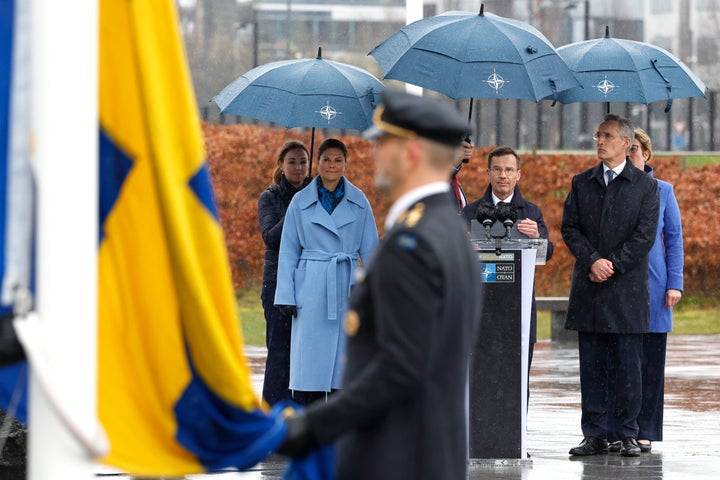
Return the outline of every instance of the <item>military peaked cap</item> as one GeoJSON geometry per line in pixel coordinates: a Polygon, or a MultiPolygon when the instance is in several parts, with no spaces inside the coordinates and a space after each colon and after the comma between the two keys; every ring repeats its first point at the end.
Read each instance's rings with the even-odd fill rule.
{"type": "Polygon", "coordinates": [[[436,99],[421,97],[393,89],[385,88],[382,93],[382,104],[376,108],[373,118],[373,126],[364,133],[365,138],[374,140],[386,135],[392,135],[405,138],[421,137],[447,145],[455,147],[460,146],[464,137],[468,135],[470,128],[468,123],[453,107],[436,99]]]}

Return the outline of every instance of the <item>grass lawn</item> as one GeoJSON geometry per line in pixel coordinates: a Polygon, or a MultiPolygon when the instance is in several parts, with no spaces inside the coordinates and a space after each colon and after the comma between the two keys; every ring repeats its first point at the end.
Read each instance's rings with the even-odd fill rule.
{"type": "Polygon", "coordinates": [[[246,291],[239,293],[237,297],[238,312],[242,326],[243,335],[245,344],[250,345],[265,345],[265,320],[261,302],[259,289],[250,289],[246,291]]]}
{"type": "MultiPolygon", "coordinates": [[[[673,321],[674,329],[673,334],[720,334],[720,308],[686,308],[674,312],[673,321]]],[[[538,313],[538,328],[537,335],[538,339],[549,339],[551,334],[550,313],[542,311],[538,313]]]]}
{"type": "MultiPolygon", "coordinates": [[[[674,334],[720,334],[720,307],[716,306],[708,308],[698,308],[685,306],[674,312],[674,334]]],[[[265,321],[258,290],[250,290],[238,295],[238,311],[241,319],[245,345],[265,345],[265,321]]],[[[538,339],[550,339],[550,312],[541,311],[538,315],[538,339]]]]}
{"type": "Polygon", "coordinates": [[[708,155],[704,156],[696,155],[689,155],[684,157],[683,158],[683,164],[687,167],[696,167],[718,163],[720,159],[717,155],[708,155]]]}

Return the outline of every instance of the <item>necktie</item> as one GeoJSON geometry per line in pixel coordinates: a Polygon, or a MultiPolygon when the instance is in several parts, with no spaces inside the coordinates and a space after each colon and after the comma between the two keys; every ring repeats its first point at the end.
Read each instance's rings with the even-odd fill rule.
{"type": "Polygon", "coordinates": [[[606,185],[608,184],[614,179],[615,173],[613,170],[607,170],[605,174],[607,178],[606,185]]]}

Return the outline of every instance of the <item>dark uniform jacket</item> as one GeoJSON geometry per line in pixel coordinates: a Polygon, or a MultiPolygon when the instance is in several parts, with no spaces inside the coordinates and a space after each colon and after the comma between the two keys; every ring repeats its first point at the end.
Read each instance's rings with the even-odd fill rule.
{"type": "Polygon", "coordinates": [[[306,412],[311,432],[324,444],[337,438],[337,479],[361,479],[464,480],[466,476],[466,411],[465,402],[468,358],[480,317],[480,271],[462,222],[448,195],[441,193],[424,198],[410,207],[384,236],[366,267],[364,279],[355,287],[345,325],[348,334],[347,365],[342,389],[319,408],[309,407],[306,412]]]}
{"type": "Polygon", "coordinates": [[[561,230],[564,241],[575,259],[565,328],[584,332],[607,333],[643,333],[649,330],[648,254],[654,243],[658,223],[659,201],[657,182],[627,161],[623,171],[606,188],[602,163],[575,176],[572,181],[572,188],[565,202],[561,230]],[[601,257],[612,261],[615,272],[606,282],[593,283],[588,277],[591,265],[601,257]]]}
{"type": "MultiPolygon", "coordinates": [[[[517,209],[518,221],[526,218],[535,221],[537,224],[540,238],[548,239],[546,261],[551,260],[554,250],[554,245],[549,239],[548,230],[541,211],[539,207],[523,198],[516,184],[511,202],[517,209]]],[[[466,220],[469,226],[471,220],[476,219],[477,211],[479,206],[484,203],[492,204],[493,202],[491,185],[488,185],[484,195],[478,200],[467,205],[463,211],[466,220]]],[[[531,308],[530,342],[535,344],[537,336],[537,317],[535,296],[533,291],[533,296],[531,308]]]]}

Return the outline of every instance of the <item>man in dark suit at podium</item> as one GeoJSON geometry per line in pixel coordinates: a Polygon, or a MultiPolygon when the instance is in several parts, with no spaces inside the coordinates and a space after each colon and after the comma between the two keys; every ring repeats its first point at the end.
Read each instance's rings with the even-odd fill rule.
{"type": "MultiPolygon", "coordinates": [[[[520,190],[517,184],[521,177],[520,162],[519,157],[512,147],[502,146],[494,149],[488,155],[488,174],[490,182],[483,196],[478,200],[467,205],[463,211],[469,229],[471,221],[475,220],[479,206],[485,204],[496,205],[500,202],[510,203],[516,208],[518,221],[516,224],[518,232],[528,238],[539,238],[548,239],[546,262],[552,257],[554,249],[553,243],[549,241],[548,231],[541,211],[538,206],[522,197],[520,190]]],[[[537,318],[535,297],[533,292],[531,312],[530,340],[528,362],[528,370],[531,364],[535,344],[537,340],[537,318]]]]}
{"type": "Polygon", "coordinates": [[[466,395],[469,356],[475,341],[480,315],[481,284],[479,266],[448,188],[453,161],[469,125],[452,107],[441,102],[387,89],[383,92],[383,104],[376,109],[371,137],[376,140],[375,153],[377,165],[376,186],[394,202],[387,216],[384,234],[352,294],[344,328],[348,336],[347,363],[342,389],[325,403],[317,402],[287,420],[288,436],[278,452],[298,458],[314,447],[337,441],[337,479],[466,479],[467,443],[466,395]]]}
{"type": "Polygon", "coordinates": [[[658,221],[659,199],[657,181],[632,165],[626,156],[635,136],[631,122],[615,115],[606,115],[594,136],[600,164],[573,177],[571,190],[565,202],[561,229],[564,241],[575,259],[565,328],[578,331],[583,441],[568,452],[574,456],[602,454],[608,451],[606,436],[608,415],[614,415],[616,424],[622,428],[621,456],[641,456],[637,440],[638,427],[637,418],[641,408],[642,392],[641,366],[643,334],[649,331],[648,254],[654,244],[658,221]],[[617,386],[612,403],[608,401],[608,384],[611,374],[617,386]],[[607,411],[610,404],[614,404],[614,411],[607,411]]]}

